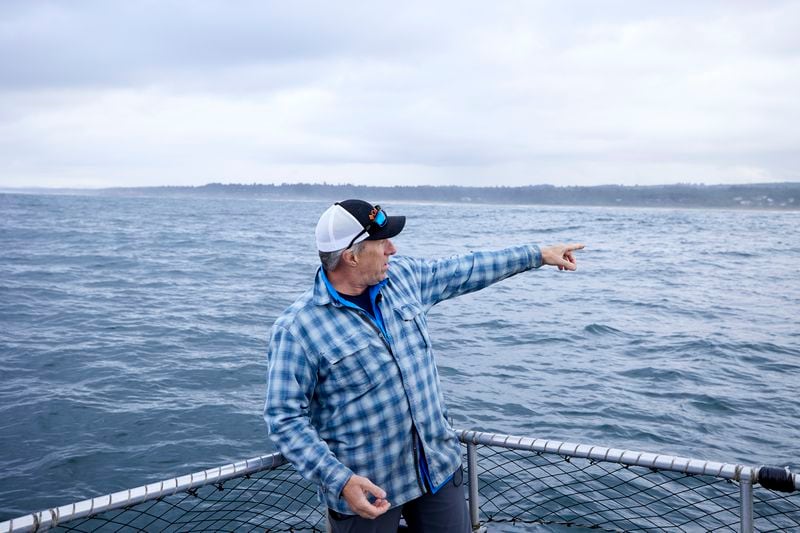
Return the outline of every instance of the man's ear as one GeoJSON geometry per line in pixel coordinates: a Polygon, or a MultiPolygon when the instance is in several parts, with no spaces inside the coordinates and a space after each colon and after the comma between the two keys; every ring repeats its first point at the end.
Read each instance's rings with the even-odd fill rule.
{"type": "Polygon", "coordinates": [[[350,248],[343,253],[343,258],[348,266],[356,266],[358,262],[357,257],[350,248]]]}

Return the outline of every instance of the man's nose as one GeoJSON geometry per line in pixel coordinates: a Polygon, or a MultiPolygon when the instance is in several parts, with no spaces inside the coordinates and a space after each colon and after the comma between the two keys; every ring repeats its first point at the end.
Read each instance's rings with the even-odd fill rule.
{"type": "Polygon", "coordinates": [[[387,255],[392,255],[396,254],[397,250],[391,240],[387,239],[387,247],[385,253],[387,255]]]}

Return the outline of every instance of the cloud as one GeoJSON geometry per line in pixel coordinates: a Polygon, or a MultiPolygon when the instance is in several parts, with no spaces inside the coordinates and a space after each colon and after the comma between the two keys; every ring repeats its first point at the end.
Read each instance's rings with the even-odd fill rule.
{"type": "Polygon", "coordinates": [[[774,181],[799,180],[800,106],[794,96],[800,86],[799,39],[791,24],[800,14],[796,3],[679,2],[666,4],[615,2],[506,2],[496,5],[474,2],[409,3],[237,2],[8,2],[0,4],[0,173],[0,185],[201,184],[210,181],[345,181],[365,183],[563,184],[774,181]]]}
{"type": "MultiPolygon", "coordinates": [[[[212,88],[218,85],[212,72],[271,66],[279,72],[287,63],[304,64],[350,57],[365,59],[412,53],[416,45],[405,32],[403,22],[409,15],[407,11],[391,14],[371,3],[352,3],[346,7],[325,2],[302,2],[296,5],[283,2],[242,1],[234,4],[222,1],[160,2],[153,1],[129,2],[85,1],[69,2],[11,2],[0,4],[0,46],[17,54],[4,54],[0,60],[3,87],[33,89],[37,88],[147,85],[153,83],[178,84],[184,76],[197,83],[205,77],[212,88]]],[[[421,18],[415,28],[424,30],[427,45],[439,39],[421,18]]]]}

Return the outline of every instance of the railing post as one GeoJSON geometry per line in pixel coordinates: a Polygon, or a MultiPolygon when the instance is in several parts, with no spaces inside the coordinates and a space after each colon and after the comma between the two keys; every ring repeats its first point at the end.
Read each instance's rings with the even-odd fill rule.
{"type": "Polygon", "coordinates": [[[479,514],[478,487],[477,452],[477,445],[472,442],[467,442],[467,454],[469,485],[469,503],[470,517],[473,531],[477,531],[480,527],[479,514]]]}
{"type": "Polygon", "coordinates": [[[753,533],[754,529],[753,518],[753,482],[752,469],[748,468],[743,468],[741,472],[740,483],[740,533],[753,533]]]}

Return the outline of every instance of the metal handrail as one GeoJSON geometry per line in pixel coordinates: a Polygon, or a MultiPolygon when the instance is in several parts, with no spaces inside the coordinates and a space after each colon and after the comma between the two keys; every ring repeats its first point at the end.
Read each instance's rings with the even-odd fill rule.
{"type": "MultiPolygon", "coordinates": [[[[458,433],[460,441],[468,446],[468,465],[470,477],[470,513],[473,529],[479,529],[479,508],[477,484],[477,472],[473,473],[473,465],[477,465],[476,445],[482,445],[543,453],[549,453],[572,458],[581,458],[599,462],[608,462],[631,466],[637,466],[692,475],[703,475],[740,482],[740,533],[753,533],[753,485],[760,482],[760,475],[767,467],[757,467],[700,460],[669,455],[663,455],[651,453],[524,437],[489,433],[471,430],[463,430],[458,433]]],[[[800,475],[793,473],[786,469],[785,473],[789,486],[793,485],[794,490],[800,490],[800,475]]]]}
{"type": "Polygon", "coordinates": [[[229,464],[137,487],[29,514],[0,523],[0,532],[18,533],[45,530],[56,526],[61,522],[78,519],[102,512],[118,509],[151,500],[266,470],[271,470],[288,463],[279,452],[229,464]]]}

